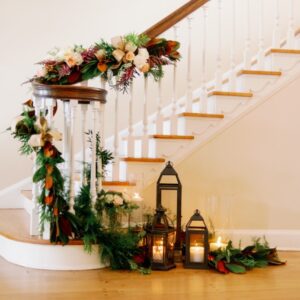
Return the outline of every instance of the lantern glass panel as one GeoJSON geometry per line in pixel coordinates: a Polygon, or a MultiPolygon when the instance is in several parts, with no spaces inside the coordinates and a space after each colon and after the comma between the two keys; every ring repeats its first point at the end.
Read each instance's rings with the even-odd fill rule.
{"type": "Polygon", "coordinates": [[[205,252],[205,243],[204,234],[198,233],[200,232],[194,233],[191,232],[190,235],[190,242],[189,246],[190,260],[191,263],[200,263],[204,262],[205,252]]]}
{"type": "Polygon", "coordinates": [[[162,235],[153,235],[152,253],[152,258],[153,262],[158,263],[163,263],[164,259],[165,247],[164,240],[162,235]]]}
{"type": "Polygon", "coordinates": [[[173,232],[168,234],[168,261],[169,261],[173,262],[174,260],[174,249],[175,239],[176,235],[175,232],[173,232]]]}

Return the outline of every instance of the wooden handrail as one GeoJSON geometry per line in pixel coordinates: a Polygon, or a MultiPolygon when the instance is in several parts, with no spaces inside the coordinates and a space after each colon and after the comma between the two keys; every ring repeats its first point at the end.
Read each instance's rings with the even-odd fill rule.
{"type": "Polygon", "coordinates": [[[150,38],[154,38],[158,36],[170,28],[190,14],[209,1],[210,0],[190,0],[190,1],[179,8],[170,14],[160,21],[155,24],[145,31],[143,33],[150,37],[150,38]]]}
{"type": "Polygon", "coordinates": [[[33,91],[33,95],[37,97],[49,98],[58,99],[64,101],[68,101],[73,99],[76,100],[80,100],[80,102],[86,102],[88,103],[92,101],[98,101],[102,103],[106,102],[107,91],[103,89],[98,88],[88,87],[69,85],[50,85],[42,84],[35,82],[32,83],[33,91]]]}

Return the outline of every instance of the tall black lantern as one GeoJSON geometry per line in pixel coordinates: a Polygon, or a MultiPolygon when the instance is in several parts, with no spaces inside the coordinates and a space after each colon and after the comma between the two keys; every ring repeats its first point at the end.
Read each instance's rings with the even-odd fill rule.
{"type": "Polygon", "coordinates": [[[174,263],[174,247],[175,237],[176,233],[174,228],[169,226],[168,220],[165,214],[165,209],[160,206],[156,210],[156,212],[153,218],[152,224],[149,224],[146,228],[146,240],[148,251],[148,255],[151,261],[151,265],[152,269],[161,270],[168,270],[172,268],[176,267],[174,263]]]}
{"type": "Polygon", "coordinates": [[[176,234],[175,249],[181,249],[181,221],[182,191],[182,186],[179,178],[177,173],[173,167],[171,162],[169,160],[164,169],[161,173],[157,182],[157,198],[156,207],[158,207],[162,205],[162,191],[165,190],[173,190],[177,191],[177,205],[176,214],[177,218],[176,225],[176,234]],[[167,176],[171,176],[173,180],[167,180],[165,183],[164,180],[167,176]]]}
{"type": "Polygon", "coordinates": [[[190,219],[186,226],[186,246],[184,268],[191,268],[204,269],[208,268],[208,254],[209,250],[208,231],[206,224],[198,209],[197,209],[194,214],[190,219]]]}

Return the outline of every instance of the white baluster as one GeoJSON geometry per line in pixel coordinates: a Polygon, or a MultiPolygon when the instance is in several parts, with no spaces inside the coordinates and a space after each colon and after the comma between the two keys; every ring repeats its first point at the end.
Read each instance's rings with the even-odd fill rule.
{"type": "MultiPolygon", "coordinates": [[[[100,111],[101,119],[100,117],[101,123],[100,133],[101,145],[104,149],[105,147],[105,103],[100,103],[100,111]]],[[[105,89],[106,85],[106,83],[105,79],[101,77],[101,88],[104,89],[105,89]]]]}
{"type": "Polygon", "coordinates": [[[163,124],[164,118],[162,112],[162,90],[161,79],[159,79],[158,84],[158,91],[157,104],[157,108],[156,125],[156,133],[158,134],[162,134],[163,132],[163,124]]]}
{"type": "Polygon", "coordinates": [[[92,107],[92,135],[91,139],[92,143],[91,160],[91,168],[90,187],[90,192],[93,205],[96,201],[97,196],[96,191],[96,140],[97,120],[97,103],[93,100],[92,107]]]}
{"type": "Polygon", "coordinates": [[[74,212],[75,187],[74,186],[75,182],[74,153],[74,142],[76,129],[75,127],[77,108],[77,102],[73,100],[70,104],[71,121],[70,128],[69,143],[70,147],[69,166],[69,176],[70,180],[69,184],[70,194],[70,199],[69,204],[70,208],[70,212],[74,212]]]}
{"type": "Polygon", "coordinates": [[[143,120],[143,127],[142,146],[142,156],[144,157],[148,157],[149,142],[148,135],[148,115],[147,111],[148,93],[148,77],[144,77],[144,97],[143,120]]]}
{"type": "Polygon", "coordinates": [[[113,181],[119,181],[119,174],[120,170],[119,165],[119,135],[118,128],[119,112],[118,114],[119,108],[119,93],[120,92],[116,91],[115,100],[115,110],[114,114],[115,118],[114,129],[114,155],[113,174],[113,181]]]}
{"type": "Polygon", "coordinates": [[[247,0],[246,11],[246,19],[245,17],[246,23],[246,27],[245,25],[246,30],[245,37],[246,35],[245,42],[244,59],[243,63],[244,65],[244,69],[250,69],[251,65],[251,61],[250,44],[250,0],[247,0]]]}
{"type": "Polygon", "coordinates": [[[217,46],[217,53],[216,64],[215,83],[215,89],[217,90],[221,90],[222,86],[222,70],[221,51],[221,46],[222,26],[222,1],[220,0],[218,2],[218,21],[217,46]]]}
{"type": "Polygon", "coordinates": [[[280,46],[280,37],[279,20],[279,0],[276,0],[275,11],[274,25],[272,41],[272,47],[275,48],[279,48],[280,46]]]}
{"type": "Polygon", "coordinates": [[[129,104],[129,108],[128,127],[128,139],[127,152],[127,156],[132,157],[134,156],[134,138],[133,119],[133,102],[134,98],[133,91],[133,82],[130,86],[129,104]]]}
{"type": "Polygon", "coordinates": [[[230,66],[229,85],[229,91],[235,91],[236,87],[236,74],[235,69],[236,65],[235,61],[236,51],[236,1],[234,0],[232,0],[232,34],[231,48],[230,59],[230,66]]]}
{"type": "Polygon", "coordinates": [[[56,100],[48,98],[47,98],[45,103],[46,105],[46,109],[48,113],[47,116],[47,121],[49,126],[52,127],[53,125],[53,110],[56,103],[56,100]]]}
{"type": "Polygon", "coordinates": [[[87,162],[86,157],[86,137],[87,139],[86,132],[86,118],[88,107],[88,103],[86,103],[82,102],[80,106],[81,112],[81,156],[82,168],[81,179],[81,183],[82,185],[86,185],[87,184],[86,171],[87,162]]]}
{"type": "Polygon", "coordinates": [[[192,41],[191,37],[192,25],[192,19],[189,15],[189,17],[187,17],[188,25],[188,43],[187,62],[187,86],[186,101],[186,105],[185,110],[188,112],[192,112],[193,101],[192,96],[192,84],[191,65],[191,55],[192,41]]]}
{"type": "Polygon", "coordinates": [[[257,69],[259,69],[259,70],[263,69],[264,55],[264,28],[263,24],[264,18],[264,9],[263,4],[264,6],[264,1],[261,0],[257,2],[259,2],[258,9],[259,26],[258,39],[258,44],[259,50],[258,48],[257,63],[257,69]]]}
{"type": "MultiPolygon", "coordinates": [[[[30,222],[30,235],[38,235],[40,234],[39,229],[40,220],[39,215],[39,206],[38,199],[40,195],[41,191],[39,183],[33,183],[32,186],[32,196],[33,208],[31,213],[30,222]]],[[[40,109],[41,101],[37,96],[34,100],[35,113],[36,117],[39,117],[40,113],[40,109]]],[[[35,153],[34,152],[33,169],[33,174],[38,170],[39,166],[37,162],[37,158],[35,153]]]]}
{"type": "Polygon", "coordinates": [[[64,166],[65,187],[65,191],[69,193],[70,187],[70,139],[70,135],[71,115],[70,101],[65,101],[63,102],[64,114],[64,121],[63,142],[63,156],[65,161],[64,166]]]}
{"type": "Polygon", "coordinates": [[[294,49],[295,43],[295,39],[294,22],[294,0],[289,0],[289,22],[288,26],[287,39],[286,48],[290,49],[294,49]]]}
{"type": "Polygon", "coordinates": [[[202,35],[202,86],[200,98],[200,112],[207,112],[207,100],[206,75],[206,35],[207,15],[208,17],[207,10],[207,4],[202,7],[203,16],[202,35]]]}
{"type": "MultiPolygon", "coordinates": [[[[177,64],[178,63],[174,62],[173,73],[173,79],[172,98],[172,110],[170,120],[171,129],[170,127],[171,134],[172,134],[176,135],[177,133],[177,92],[177,64]]],[[[177,28],[176,24],[173,28],[174,32],[174,40],[176,40],[178,39],[177,32],[177,28]]]]}

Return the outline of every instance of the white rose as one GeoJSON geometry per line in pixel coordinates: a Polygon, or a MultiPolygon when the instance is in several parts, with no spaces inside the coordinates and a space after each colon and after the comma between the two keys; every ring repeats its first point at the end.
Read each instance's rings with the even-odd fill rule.
{"type": "Polygon", "coordinates": [[[99,49],[95,54],[96,58],[100,61],[105,57],[106,53],[104,49],[99,49]]]}
{"type": "Polygon", "coordinates": [[[141,54],[139,54],[135,56],[133,61],[135,66],[139,69],[143,67],[146,63],[147,62],[147,58],[144,58],[146,57],[139,55],[141,54]]]}
{"type": "Polygon", "coordinates": [[[39,77],[43,77],[47,75],[47,70],[44,66],[43,68],[37,71],[37,76],[39,77]]]}
{"type": "Polygon", "coordinates": [[[114,48],[118,48],[122,50],[124,49],[124,42],[122,36],[117,36],[115,37],[114,37],[111,39],[111,43],[114,48]]]}
{"type": "Polygon", "coordinates": [[[122,205],[123,204],[123,200],[119,195],[115,195],[114,199],[114,203],[117,205],[122,205]]]}
{"type": "Polygon", "coordinates": [[[147,49],[145,48],[139,48],[138,55],[139,55],[145,58],[146,59],[150,58],[149,57],[149,53],[147,49]]]}
{"type": "Polygon", "coordinates": [[[83,63],[83,59],[81,54],[77,52],[74,53],[74,57],[76,64],[77,65],[81,65],[83,63]]]}

